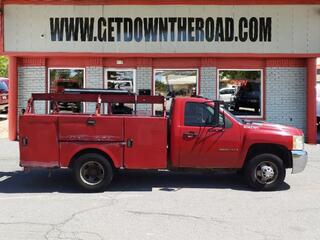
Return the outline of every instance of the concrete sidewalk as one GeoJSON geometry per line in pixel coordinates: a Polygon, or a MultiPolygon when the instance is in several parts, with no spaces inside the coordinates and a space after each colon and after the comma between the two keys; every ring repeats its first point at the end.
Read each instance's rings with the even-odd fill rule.
{"type": "Polygon", "coordinates": [[[5,114],[0,114],[0,138],[8,138],[8,124],[7,115],[5,114]]]}

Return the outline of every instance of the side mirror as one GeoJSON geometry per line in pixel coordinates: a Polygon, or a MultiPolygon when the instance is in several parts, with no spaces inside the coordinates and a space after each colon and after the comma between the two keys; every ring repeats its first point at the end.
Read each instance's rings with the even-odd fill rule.
{"type": "Polygon", "coordinates": [[[213,125],[217,127],[219,127],[219,123],[220,107],[220,102],[218,101],[214,101],[214,122],[213,120],[214,124],[213,125]]]}

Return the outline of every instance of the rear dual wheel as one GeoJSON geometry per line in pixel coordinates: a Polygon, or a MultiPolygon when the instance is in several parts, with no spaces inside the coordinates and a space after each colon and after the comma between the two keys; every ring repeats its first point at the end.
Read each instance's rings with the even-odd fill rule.
{"type": "Polygon", "coordinates": [[[244,169],[245,178],[248,184],[256,190],[263,191],[269,191],[278,189],[284,181],[286,173],[284,164],[281,158],[273,154],[260,154],[251,159],[246,165],[244,169]]]}
{"type": "Polygon", "coordinates": [[[94,153],[88,153],[82,155],[75,160],[73,168],[73,172],[76,183],[85,191],[90,192],[95,192],[102,191],[106,186],[110,184],[113,178],[113,169],[109,161],[105,157],[100,154],[94,153]]]}

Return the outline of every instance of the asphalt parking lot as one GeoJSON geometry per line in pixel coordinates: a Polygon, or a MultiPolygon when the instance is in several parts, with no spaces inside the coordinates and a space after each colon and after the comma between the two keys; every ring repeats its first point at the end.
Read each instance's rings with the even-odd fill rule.
{"type": "Polygon", "coordinates": [[[0,114],[0,138],[7,138],[8,136],[8,125],[7,114],[0,114]]]}
{"type": "Polygon", "coordinates": [[[202,173],[134,172],[117,175],[111,187],[102,193],[86,194],[79,192],[73,183],[70,171],[54,171],[50,178],[47,171],[40,170],[27,173],[23,173],[18,165],[18,144],[4,139],[0,140],[0,239],[20,240],[57,239],[69,240],[134,239],[240,239],[270,240],[291,239],[320,239],[320,162],[319,158],[320,146],[306,146],[311,158],[305,172],[292,176],[288,170],[286,182],[278,192],[255,192],[248,189],[240,176],[233,173],[224,174],[202,173]]]}

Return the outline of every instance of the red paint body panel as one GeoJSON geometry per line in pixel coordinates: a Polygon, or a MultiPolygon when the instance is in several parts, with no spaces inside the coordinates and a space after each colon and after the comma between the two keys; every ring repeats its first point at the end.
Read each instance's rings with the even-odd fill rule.
{"type": "Polygon", "coordinates": [[[41,167],[59,167],[59,154],[58,131],[58,125],[57,127],[58,118],[57,116],[47,115],[25,115],[20,117],[19,125],[20,129],[20,165],[26,167],[36,166],[41,167]],[[23,143],[23,141],[27,141],[27,146],[23,143]]]}
{"type": "Polygon", "coordinates": [[[194,99],[187,98],[183,99],[176,99],[174,105],[176,109],[175,114],[172,119],[175,124],[171,124],[171,155],[173,167],[202,168],[234,168],[237,166],[240,154],[241,144],[243,133],[242,128],[237,124],[233,124],[232,128],[226,129],[222,132],[214,132],[215,129],[211,127],[184,126],[184,117],[185,103],[189,101],[192,102],[203,102],[207,99],[198,98],[194,99]],[[191,139],[184,138],[184,133],[188,132],[193,132],[197,135],[191,139]]]}
{"type": "Polygon", "coordinates": [[[123,117],[119,116],[107,116],[109,117],[90,115],[69,115],[63,116],[59,116],[59,140],[62,142],[102,142],[100,143],[109,142],[119,142],[124,141],[124,135],[123,126],[124,122],[123,117]],[[92,126],[87,123],[91,121],[96,123],[92,126]]]}
{"type": "Polygon", "coordinates": [[[60,145],[60,163],[61,167],[69,167],[70,162],[73,157],[78,153],[84,150],[92,149],[99,150],[107,155],[112,159],[113,165],[117,168],[123,167],[123,146],[122,146],[118,143],[95,142],[61,142],[60,145]]]}
{"type": "Polygon", "coordinates": [[[208,127],[196,127],[184,126],[184,107],[187,102],[206,102],[206,99],[198,98],[176,98],[174,102],[174,109],[171,120],[170,126],[170,139],[171,152],[170,150],[171,163],[174,168],[182,167],[195,168],[242,168],[248,152],[251,146],[255,144],[275,144],[280,145],[289,150],[292,150],[292,135],[303,135],[302,131],[298,129],[281,125],[267,123],[263,122],[243,124],[238,122],[227,113],[223,113],[232,123],[232,127],[221,132],[210,132],[208,127]],[[183,133],[194,131],[198,135],[193,139],[183,139],[183,133]]]}
{"type": "Polygon", "coordinates": [[[59,138],[61,151],[60,152],[60,163],[62,167],[68,167],[71,160],[78,152],[87,149],[98,149],[105,153],[112,159],[115,167],[123,167],[123,147],[121,144],[124,140],[124,134],[123,127],[124,121],[122,116],[109,116],[73,115],[68,115],[64,116],[60,115],[59,120],[59,138]],[[88,125],[88,121],[94,121],[96,125],[88,125]]]}
{"type": "Polygon", "coordinates": [[[163,117],[156,117],[152,118],[148,117],[125,117],[125,139],[132,139],[133,145],[131,148],[127,147],[125,149],[125,168],[132,169],[154,169],[167,168],[167,119],[163,117]]]}
{"type": "Polygon", "coordinates": [[[221,129],[210,127],[184,126],[185,103],[190,102],[204,103],[214,105],[205,98],[188,98],[175,98],[173,102],[172,113],[167,129],[167,117],[157,117],[126,115],[102,115],[68,114],[38,115],[29,113],[20,117],[20,150],[21,166],[28,167],[68,167],[75,155],[81,151],[94,149],[103,152],[109,156],[116,168],[139,169],[192,168],[210,169],[221,168],[242,168],[250,147],[256,144],[274,144],[281,145],[289,151],[293,149],[292,136],[304,134],[301,130],[286,126],[261,122],[242,123],[234,118],[227,112],[220,110],[231,123],[231,127],[221,129]],[[169,128],[170,135],[170,156],[167,160],[167,134],[169,128]],[[196,132],[195,136],[185,139],[184,132],[196,132]]]}
{"type": "Polygon", "coordinates": [[[239,127],[236,126],[227,130],[226,128],[224,132],[210,132],[211,127],[181,127],[180,136],[179,136],[181,140],[180,145],[180,149],[184,149],[180,153],[180,161],[179,163],[180,167],[199,168],[235,168],[239,159],[240,149],[241,141],[240,143],[241,132],[239,127]],[[193,139],[184,139],[183,134],[190,131],[194,132],[198,135],[193,139]]]}

